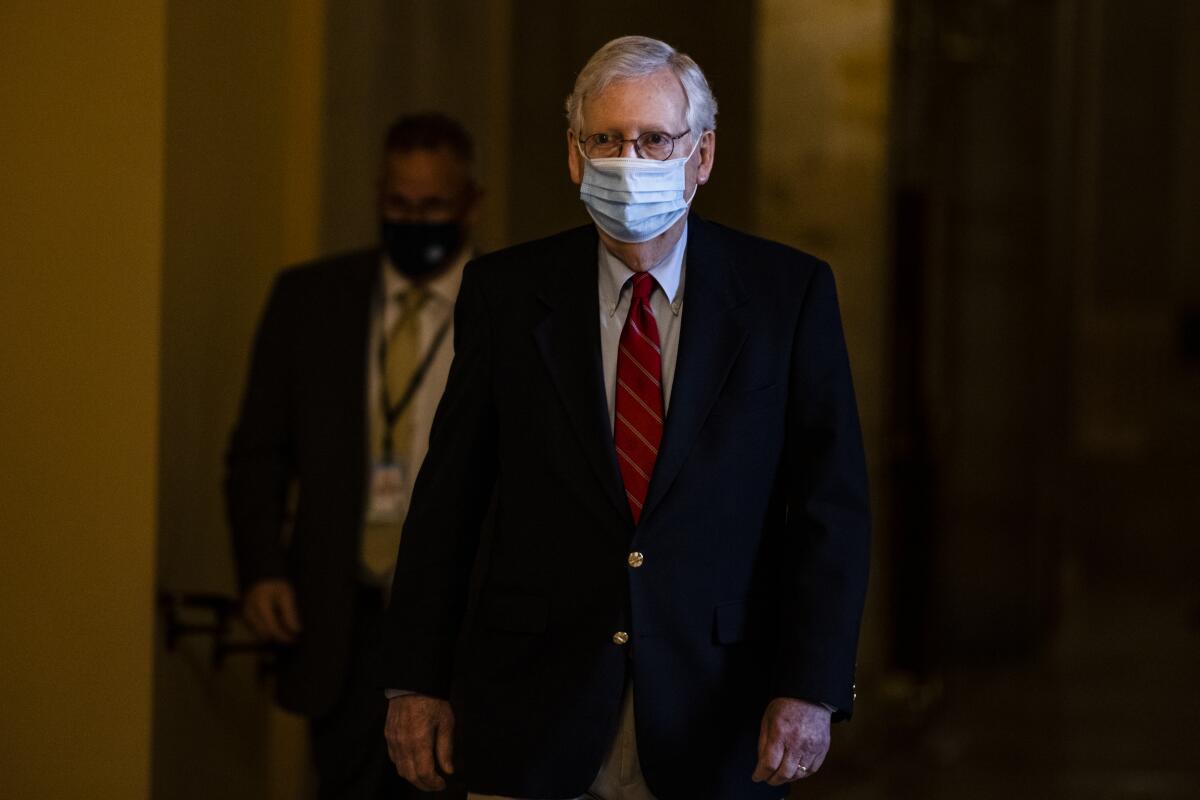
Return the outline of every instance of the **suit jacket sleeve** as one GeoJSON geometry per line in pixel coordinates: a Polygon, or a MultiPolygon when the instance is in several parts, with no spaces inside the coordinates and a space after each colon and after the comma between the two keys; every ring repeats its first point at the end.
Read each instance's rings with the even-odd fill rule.
{"type": "Polygon", "coordinates": [[[804,297],[793,344],[785,451],[787,514],[781,563],[788,566],[780,572],[775,596],[781,598],[781,629],[774,672],[774,695],[801,698],[833,705],[839,717],[848,717],[853,709],[855,658],[868,574],[870,525],[866,470],[861,433],[833,278],[828,266],[821,262],[812,274],[804,297]]]}
{"type": "Polygon", "coordinates": [[[293,371],[294,325],[297,298],[292,274],[285,273],[275,282],[254,342],[250,370],[239,418],[232,434],[226,457],[225,499],[232,536],[239,584],[243,591],[259,580],[284,576],[286,572],[284,547],[281,539],[289,483],[294,472],[291,436],[293,371]]]}
{"type": "Polygon", "coordinates": [[[433,421],[428,452],[417,478],[400,545],[386,629],[382,685],[444,698],[449,696],[455,646],[466,605],[471,571],[479,544],[480,530],[497,476],[497,424],[493,395],[489,319],[478,262],[467,265],[455,309],[455,352],[446,387],[433,421]]]}

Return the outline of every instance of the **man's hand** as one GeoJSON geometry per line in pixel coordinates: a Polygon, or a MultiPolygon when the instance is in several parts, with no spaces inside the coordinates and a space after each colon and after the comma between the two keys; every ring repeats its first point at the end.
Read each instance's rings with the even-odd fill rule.
{"type": "Polygon", "coordinates": [[[409,694],[392,698],[389,702],[385,731],[389,755],[400,775],[422,791],[439,791],[446,788],[446,783],[435,767],[435,756],[437,766],[445,775],[453,774],[452,756],[453,752],[454,714],[448,701],[419,694],[409,694]]]}
{"type": "Polygon", "coordinates": [[[810,776],[819,770],[829,749],[831,712],[823,706],[792,698],[779,697],[771,701],[764,714],[760,731],[758,764],[751,777],[754,782],[767,781],[770,785],[777,786],[810,776]]]}
{"type": "Polygon", "coordinates": [[[242,602],[243,617],[257,636],[265,640],[291,644],[302,630],[293,587],[286,579],[267,579],[255,583],[246,593],[242,602]]]}

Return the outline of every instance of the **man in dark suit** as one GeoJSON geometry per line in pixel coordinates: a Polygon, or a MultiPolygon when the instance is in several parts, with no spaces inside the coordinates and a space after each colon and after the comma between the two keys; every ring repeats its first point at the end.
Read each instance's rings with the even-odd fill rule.
{"type": "Polygon", "coordinates": [[[456,354],[402,538],[386,632],[385,681],[392,688],[386,734],[398,771],[421,788],[439,788],[451,771],[461,774],[474,798],[776,798],[782,785],[817,772],[828,750],[831,718],[852,714],[856,649],[868,567],[868,501],[861,436],[831,271],[815,258],[687,214],[691,198],[711,174],[715,156],[715,104],[703,74],[691,59],[657,40],[629,36],[606,44],[581,71],[568,104],[568,169],[595,224],[503,251],[468,264],[457,307],[456,354]],[[464,631],[467,586],[480,539],[480,522],[491,502],[495,508],[486,557],[479,560],[479,595],[464,631]]]}
{"type": "Polygon", "coordinates": [[[243,406],[228,450],[226,494],[246,622],[264,639],[279,643],[278,699],[285,708],[309,716],[314,760],[322,798],[395,798],[417,793],[390,768],[381,732],[387,703],[373,682],[384,607],[411,479],[422,457],[434,408],[445,384],[451,359],[450,324],[479,195],[471,176],[472,142],[458,123],[440,114],[402,116],[387,133],[379,189],[381,247],[345,254],[283,272],[275,284],[258,332],[243,406]]]}

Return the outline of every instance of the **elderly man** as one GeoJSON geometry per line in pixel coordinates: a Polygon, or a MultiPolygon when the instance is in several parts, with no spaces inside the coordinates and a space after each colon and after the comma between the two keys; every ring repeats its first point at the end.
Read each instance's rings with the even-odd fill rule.
{"type": "Polygon", "coordinates": [[[817,772],[828,750],[831,719],[852,713],[855,658],[868,561],[868,502],[860,431],[832,276],[827,265],[803,253],[688,215],[690,201],[711,176],[715,159],[715,101],[698,65],[662,41],[627,36],[601,47],[580,73],[568,102],[567,167],[595,224],[499,252],[468,265],[458,302],[455,358],[404,529],[388,622],[385,681],[392,689],[385,736],[398,771],[421,788],[441,788],[446,774],[459,772],[475,798],[780,798],[782,785],[817,772]],[[467,590],[486,509],[495,498],[488,556],[479,560],[479,597],[466,622],[467,590]]]}

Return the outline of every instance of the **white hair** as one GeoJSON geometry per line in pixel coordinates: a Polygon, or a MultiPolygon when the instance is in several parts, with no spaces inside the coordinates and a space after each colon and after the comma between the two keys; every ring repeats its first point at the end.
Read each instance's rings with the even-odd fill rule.
{"type": "Polygon", "coordinates": [[[593,55],[577,76],[573,90],[566,102],[566,112],[569,126],[578,136],[582,131],[582,109],[584,101],[599,94],[613,82],[646,76],[669,67],[682,85],[687,103],[687,121],[690,131],[697,133],[716,129],[717,102],[702,71],[693,59],[662,41],[642,36],[625,36],[608,42],[593,55]]]}

